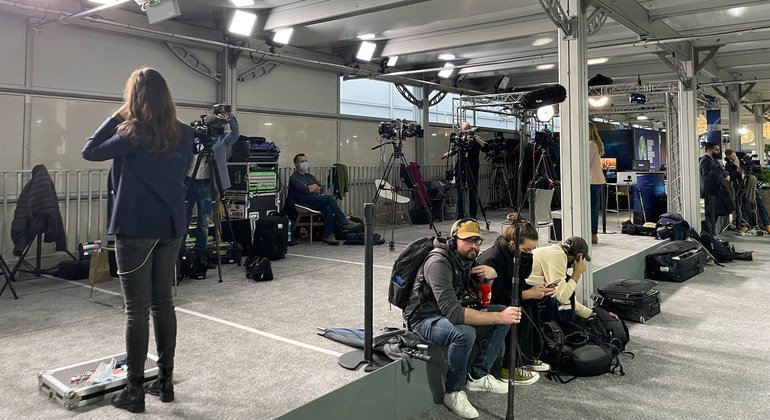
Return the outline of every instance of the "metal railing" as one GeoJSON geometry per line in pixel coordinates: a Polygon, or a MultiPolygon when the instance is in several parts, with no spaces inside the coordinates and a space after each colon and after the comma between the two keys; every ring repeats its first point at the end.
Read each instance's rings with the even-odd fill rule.
{"type": "MultiPolygon", "coordinates": [[[[74,253],[78,244],[101,239],[106,236],[107,186],[108,170],[49,170],[56,192],[67,238],[67,249],[74,253]]],[[[0,226],[0,251],[7,259],[12,255],[13,245],[10,234],[12,221],[17,210],[18,198],[31,176],[32,170],[16,170],[14,171],[0,171],[0,210],[3,217],[0,226]]],[[[382,177],[385,165],[371,165],[369,166],[348,166],[348,192],[339,203],[341,208],[345,213],[359,216],[363,216],[363,204],[373,200],[376,189],[375,180],[382,177]]],[[[420,167],[423,182],[445,180],[446,165],[429,165],[420,167]]],[[[478,191],[483,203],[488,199],[488,183],[492,165],[482,164],[478,182],[479,186],[478,191]]],[[[294,168],[285,167],[278,170],[283,188],[280,190],[281,203],[284,203],[288,189],[288,180],[294,168]]],[[[331,170],[331,166],[313,167],[312,171],[320,182],[327,185],[327,191],[331,192],[328,177],[331,170]]],[[[44,255],[51,255],[54,251],[53,244],[45,244],[43,248],[44,255]]],[[[399,188],[406,188],[397,172],[396,177],[399,188]]],[[[452,189],[449,194],[454,202],[456,192],[452,189]]],[[[399,171],[398,167],[394,166],[392,171],[399,171]]]]}
{"type": "MultiPolygon", "coordinates": [[[[106,225],[107,170],[48,170],[54,184],[67,238],[67,249],[73,251],[77,249],[77,244],[100,239],[105,235],[106,225]]],[[[2,216],[0,228],[0,253],[8,258],[12,253],[13,245],[10,234],[12,221],[17,210],[18,198],[31,177],[32,170],[17,170],[15,171],[0,171],[0,209],[2,216]]],[[[53,245],[45,244],[43,250],[45,254],[53,253],[53,245]]],[[[32,207],[40,203],[27,203],[32,207]]]]}

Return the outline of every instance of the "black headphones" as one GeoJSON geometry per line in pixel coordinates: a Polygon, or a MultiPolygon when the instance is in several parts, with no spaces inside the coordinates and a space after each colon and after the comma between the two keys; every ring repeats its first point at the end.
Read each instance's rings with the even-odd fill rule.
{"type": "Polygon", "coordinates": [[[471,222],[478,223],[476,219],[472,218],[465,218],[460,220],[459,220],[454,223],[451,228],[449,237],[446,241],[447,247],[451,250],[457,250],[457,232],[462,225],[467,222],[471,222]]]}

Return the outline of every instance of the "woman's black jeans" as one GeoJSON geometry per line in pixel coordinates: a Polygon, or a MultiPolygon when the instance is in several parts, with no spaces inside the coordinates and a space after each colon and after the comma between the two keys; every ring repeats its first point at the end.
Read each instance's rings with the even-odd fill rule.
{"type": "Polygon", "coordinates": [[[128,380],[133,382],[142,380],[144,376],[144,367],[148,349],[149,331],[149,315],[151,311],[153,317],[155,338],[159,360],[157,364],[160,369],[169,370],[173,369],[177,329],[172,292],[172,286],[176,278],[176,267],[181,238],[164,240],[117,235],[116,240],[116,255],[119,275],[123,291],[127,316],[126,337],[128,380]]]}

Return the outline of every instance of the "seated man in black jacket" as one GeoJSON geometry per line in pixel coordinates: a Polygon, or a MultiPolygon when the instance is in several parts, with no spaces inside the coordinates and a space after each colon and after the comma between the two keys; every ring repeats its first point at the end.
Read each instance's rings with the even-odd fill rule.
{"type": "Polygon", "coordinates": [[[492,267],[475,264],[482,240],[478,223],[472,219],[463,219],[454,223],[446,246],[438,243],[425,260],[421,269],[424,276],[415,283],[409,303],[404,311],[404,319],[410,330],[419,334],[428,341],[448,348],[448,369],[443,402],[452,412],[464,418],[476,418],[480,414],[468,401],[465,391],[483,391],[495,393],[507,393],[508,384],[490,374],[491,367],[502,350],[503,342],[511,324],[520,322],[521,308],[502,305],[490,305],[485,309],[474,309],[476,298],[464,299],[475,277],[482,282],[493,280],[497,275],[492,267]],[[492,326],[479,345],[479,353],[468,370],[469,357],[477,337],[477,326],[492,326]],[[462,306],[467,302],[469,307],[462,306]]]}
{"type": "MultiPolygon", "coordinates": [[[[516,213],[509,213],[503,233],[496,241],[494,245],[481,253],[477,262],[492,267],[498,274],[498,278],[493,282],[491,303],[509,305],[512,297],[513,259],[514,251],[517,246],[521,254],[518,276],[519,284],[518,294],[525,321],[517,325],[517,343],[520,353],[514,373],[514,380],[516,385],[530,385],[539,379],[538,371],[548,371],[551,367],[538,359],[541,349],[541,341],[537,332],[540,324],[539,317],[538,302],[544,297],[553,295],[555,289],[539,285],[529,285],[524,281],[532,272],[532,250],[538,246],[538,231],[526,220],[520,220],[519,242],[515,241],[516,229],[516,213]]],[[[502,363],[504,379],[509,377],[509,349],[507,345],[502,363]]]]}

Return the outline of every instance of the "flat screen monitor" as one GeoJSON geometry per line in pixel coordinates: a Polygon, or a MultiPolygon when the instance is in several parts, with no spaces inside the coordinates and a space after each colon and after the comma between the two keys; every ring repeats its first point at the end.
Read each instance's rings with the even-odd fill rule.
{"type": "Polygon", "coordinates": [[[650,161],[648,160],[633,160],[632,166],[634,171],[643,172],[649,172],[650,170],[650,161]]]}

